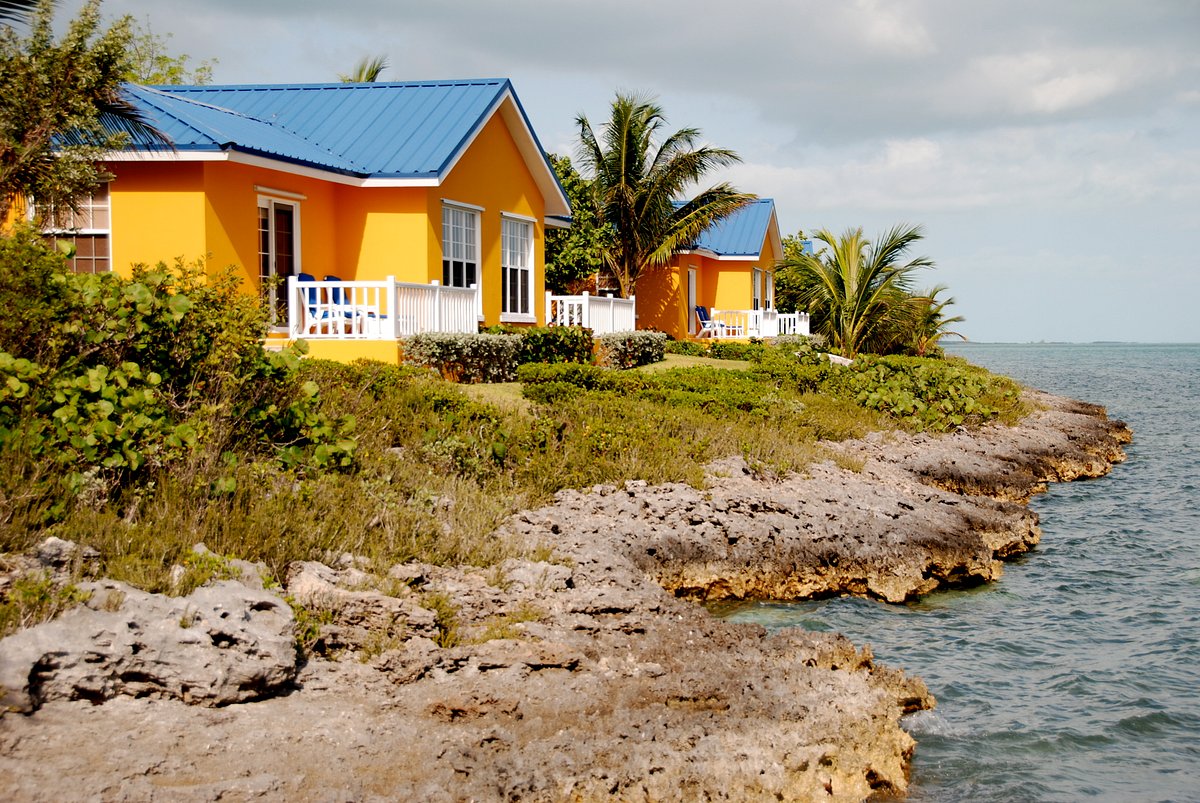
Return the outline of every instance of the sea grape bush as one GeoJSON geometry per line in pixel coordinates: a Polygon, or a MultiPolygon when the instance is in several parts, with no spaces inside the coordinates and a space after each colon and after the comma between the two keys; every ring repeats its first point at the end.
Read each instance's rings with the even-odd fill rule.
{"type": "Polygon", "coordinates": [[[908,427],[920,430],[947,431],[963,425],[977,425],[998,417],[1000,404],[1013,404],[1020,392],[1012,382],[971,367],[957,365],[938,360],[896,356],[879,357],[859,356],[853,365],[835,373],[837,387],[864,407],[886,413],[908,427]]]}
{"type": "Polygon", "coordinates": [[[55,467],[45,479],[73,496],[86,485],[109,492],[153,477],[156,471],[204,447],[221,453],[231,448],[276,457],[285,465],[305,469],[350,468],[354,461],[353,420],[334,420],[320,413],[318,393],[294,380],[299,357],[295,352],[267,353],[260,344],[265,325],[260,302],[242,293],[228,274],[210,279],[201,265],[137,266],[129,280],[113,274],[75,275],[66,272],[61,256],[38,241],[34,233],[22,229],[0,240],[0,295],[10,302],[9,319],[37,321],[38,328],[0,327],[0,460],[55,467]]]}

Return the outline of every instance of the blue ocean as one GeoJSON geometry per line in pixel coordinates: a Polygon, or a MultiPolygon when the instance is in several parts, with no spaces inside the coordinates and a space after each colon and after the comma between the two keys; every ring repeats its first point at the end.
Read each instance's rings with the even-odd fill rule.
{"type": "Polygon", "coordinates": [[[1125,344],[967,344],[952,345],[948,351],[1034,387],[1107,406],[1110,416],[1124,420],[1135,430],[1127,461],[1105,478],[1053,486],[1030,505],[1040,514],[1044,538],[1035,550],[1008,564],[1000,582],[966,591],[940,592],[905,606],[848,598],[796,603],[753,603],[736,607],[730,618],[777,627],[793,626],[842,632],[859,644],[869,643],[879,660],[923,677],[938,700],[937,710],[907,717],[906,726],[918,741],[910,788],[912,801],[1200,801],[1200,346],[1125,344]]]}

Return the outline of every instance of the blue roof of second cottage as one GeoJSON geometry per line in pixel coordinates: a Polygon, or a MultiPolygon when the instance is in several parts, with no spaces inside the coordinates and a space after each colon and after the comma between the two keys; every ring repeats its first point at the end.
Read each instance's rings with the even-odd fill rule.
{"type": "MultiPolygon", "coordinates": [[[[541,148],[507,78],[396,83],[246,85],[126,87],[127,97],[171,140],[178,152],[235,150],[364,178],[411,179],[441,177],[505,97],[509,94],[539,152],[541,148]]],[[[162,146],[134,136],[131,150],[162,150],[162,146]]]]}
{"type": "Polygon", "coordinates": [[[709,227],[699,237],[694,248],[708,250],[720,256],[737,256],[756,257],[760,255],[772,221],[775,207],[773,199],[759,199],[745,205],[732,214],[709,227]]]}

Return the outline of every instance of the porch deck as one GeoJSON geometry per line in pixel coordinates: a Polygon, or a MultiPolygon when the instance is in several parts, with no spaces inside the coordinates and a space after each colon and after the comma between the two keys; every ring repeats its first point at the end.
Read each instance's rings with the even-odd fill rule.
{"type": "Polygon", "coordinates": [[[477,331],[482,307],[478,288],[445,287],[435,280],[428,285],[400,282],[391,277],[383,281],[307,281],[291,275],[287,284],[289,338],[311,340],[394,340],[426,332],[472,333],[477,331]]]}
{"type": "Polygon", "coordinates": [[[780,313],[775,309],[757,310],[722,310],[712,309],[709,316],[717,324],[710,333],[715,339],[733,339],[766,338],[787,335],[801,335],[806,336],[810,334],[810,316],[806,313],[780,313]]]}

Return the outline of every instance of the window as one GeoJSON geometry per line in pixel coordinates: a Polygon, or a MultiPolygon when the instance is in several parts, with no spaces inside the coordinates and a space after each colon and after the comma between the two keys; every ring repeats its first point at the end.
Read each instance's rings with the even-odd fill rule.
{"type": "Polygon", "coordinates": [[[763,270],[754,267],[752,273],[753,291],[753,310],[759,310],[763,308],[763,270]]]}
{"type": "Polygon", "coordinates": [[[38,207],[37,211],[45,222],[43,230],[51,243],[65,242],[73,246],[73,255],[68,262],[75,273],[91,273],[108,272],[112,268],[110,245],[111,229],[109,188],[106,182],[100,185],[92,194],[81,202],[78,212],[47,207],[38,207]]]}
{"type": "Polygon", "coordinates": [[[775,290],[774,283],[774,272],[766,272],[766,292],[764,301],[766,309],[774,309],[775,290]]]}
{"type": "Polygon", "coordinates": [[[260,196],[258,202],[259,267],[259,288],[267,302],[272,325],[281,326],[287,323],[288,311],[286,279],[300,271],[299,248],[299,203],[260,196]]]}
{"type": "Polygon", "coordinates": [[[532,318],[531,302],[533,273],[532,266],[533,225],[527,221],[504,216],[502,220],[502,315],[511,317],[521,316],[525,318],[532,318]]]}
{"type": "Polygon", "coordinates": [[[443,285],[466,288],[479,283],[478,243],[479,229],[479,215],[477,211],[456,206],[444,205],[442,218],[443,234],[443,285]]]}

